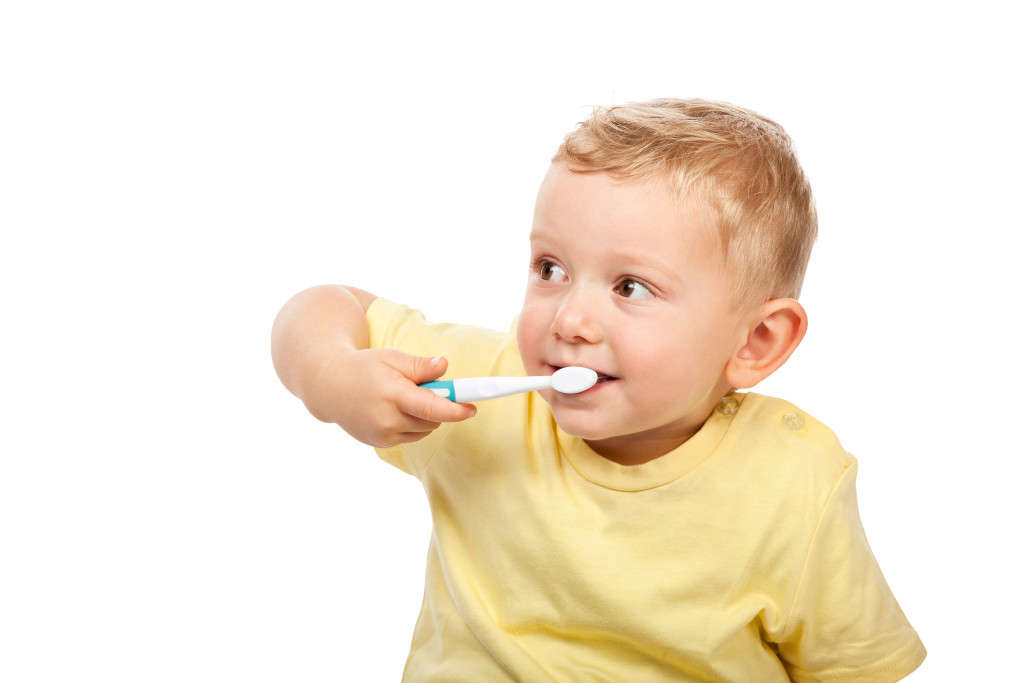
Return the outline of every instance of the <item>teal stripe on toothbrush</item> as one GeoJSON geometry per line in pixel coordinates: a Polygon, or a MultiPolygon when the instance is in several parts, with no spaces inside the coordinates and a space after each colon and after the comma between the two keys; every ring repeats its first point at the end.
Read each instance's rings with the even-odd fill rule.
{"type": "Polygon", "coordinates": [[[438,380],[418,385],[422,387],[433,390],[443,390],[448,392],[445,394],[435,391],[436,394],[452,401],[456,402],[454,380],[438,380]]]}

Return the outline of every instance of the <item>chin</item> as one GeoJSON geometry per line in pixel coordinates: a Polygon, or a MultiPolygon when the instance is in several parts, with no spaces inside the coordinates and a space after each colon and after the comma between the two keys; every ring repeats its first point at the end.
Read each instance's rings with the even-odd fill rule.
{"type": "Polygon", "coordinates": [[[592,414],[582,414],[578,411],[553,407],[552,413],[559,427],[565,432],[575,437],[590,441],[610,438],[619,434],[609,430],[609,426],[606,421],[592,414]]]}

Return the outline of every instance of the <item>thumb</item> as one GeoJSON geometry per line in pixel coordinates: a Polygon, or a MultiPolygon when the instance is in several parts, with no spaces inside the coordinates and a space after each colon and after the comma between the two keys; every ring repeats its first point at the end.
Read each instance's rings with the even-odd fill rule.
{"type": "Polygon", "coordinates": [[[442,356],[433,357],[433,358],[418,356],[412,357],[411,371],[408,378],[416,384],[420,384],[438,379],[446,372],[448,364],[447,359],[442,356]]]}

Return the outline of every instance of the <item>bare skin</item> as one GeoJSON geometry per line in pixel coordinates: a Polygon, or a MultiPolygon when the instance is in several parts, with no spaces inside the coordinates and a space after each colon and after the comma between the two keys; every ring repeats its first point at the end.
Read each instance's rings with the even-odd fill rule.
{"type": "Polygon", "coordinates": [[[302,400],[310,414],[323,422],[336,423],[357,440],[375,447],[387,447],[421,439],[445,422],[457,422],[476,415],[476,406],[448,401],[416,385],[442,377],[447,368],[447,359],[421,357],[390,349],[369,349],[365,312],[376,297],[368,292],[343,286],[325,285],[300,292],[285,304],[275,321],[272,333],[272,356],[278,376],[288,390],[302,400]]]}
{"type": "MultiPolygon", "coordinates": [[[[539,194],[531,240],[531,275],[517,329],[518,346],[527,374],[549,374],[569,364],[590,367],[603,376],[598,385],[578,395],[565,395],[549,390],[541,391],[561,429],[584,439],[595,452],[620,465],[639,465],[665,454],[691,438],[727,391],[753,387],[783,364],[804,337],[807,315],[797,301],[785,297],[736,307],[730,298],[731,276],[723,267],[714,225],[697,204],[679,203],[667,182],[642,184],[618,181],[604,174],[576,174],[557,164],[550,169],[539,194]]],[[[285,305],[275,322],[272,338],[273,360],[280,379],[317,419],[339,425],[356,439],[378,448],[420,440],[443,423],[465,420],[477,413],[473,405],[452,403],[417,385],[443,376],[448,360],[415,356],[393,349],[368,349],[366,313],[376,296],[360,289],[328,285],[302,291],[285,305]]]]}

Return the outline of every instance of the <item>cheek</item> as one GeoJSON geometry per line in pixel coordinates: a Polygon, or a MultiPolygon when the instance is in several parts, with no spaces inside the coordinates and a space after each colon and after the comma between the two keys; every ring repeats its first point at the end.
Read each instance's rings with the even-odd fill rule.
{"type": "Polygon", "coordinates": [[[635,351],[627,353],[623,366],[630,376],[643,378],[646,392],[653,398],[660,399],[662,394],[674,392],[681,382],[686,382],[689,373],[686,369],[686,353],[680,346],[666,344],[644,350],[642,346],[634,346],[635,351]]]}
{"type": "Polygon", "coordinates": [[[693,335],[693,330],[669,322],[646,330],[638,326],[626,327],[629,333],[619,335],[618,354],[623,372],[634,379],[643,379],[646,398],[652,401],[673,400],[676,396],[706,382],[708,373],[714,373],[715,360],[709,357],[709,347],[693,335]]]}
{"type": "Polygon", "coordinates": [[[654,316],[647,318],[634,317],[628,320],[620,320],[617,325],[610,326],[609,341],[614,345],[616,353],[623,365],[641,374],[654,374],[670,370],[680,364],[680,360],[686,356],[688,329],[677,322],[681,316],[654,316]]]}
{"type": "Polygon", "coordinates": [[[528,360],[535,351],[546,326],[539,307],[526,302],[523,307],[518,318],[516,329],[517,342],[524,361],[528,360]]]}

